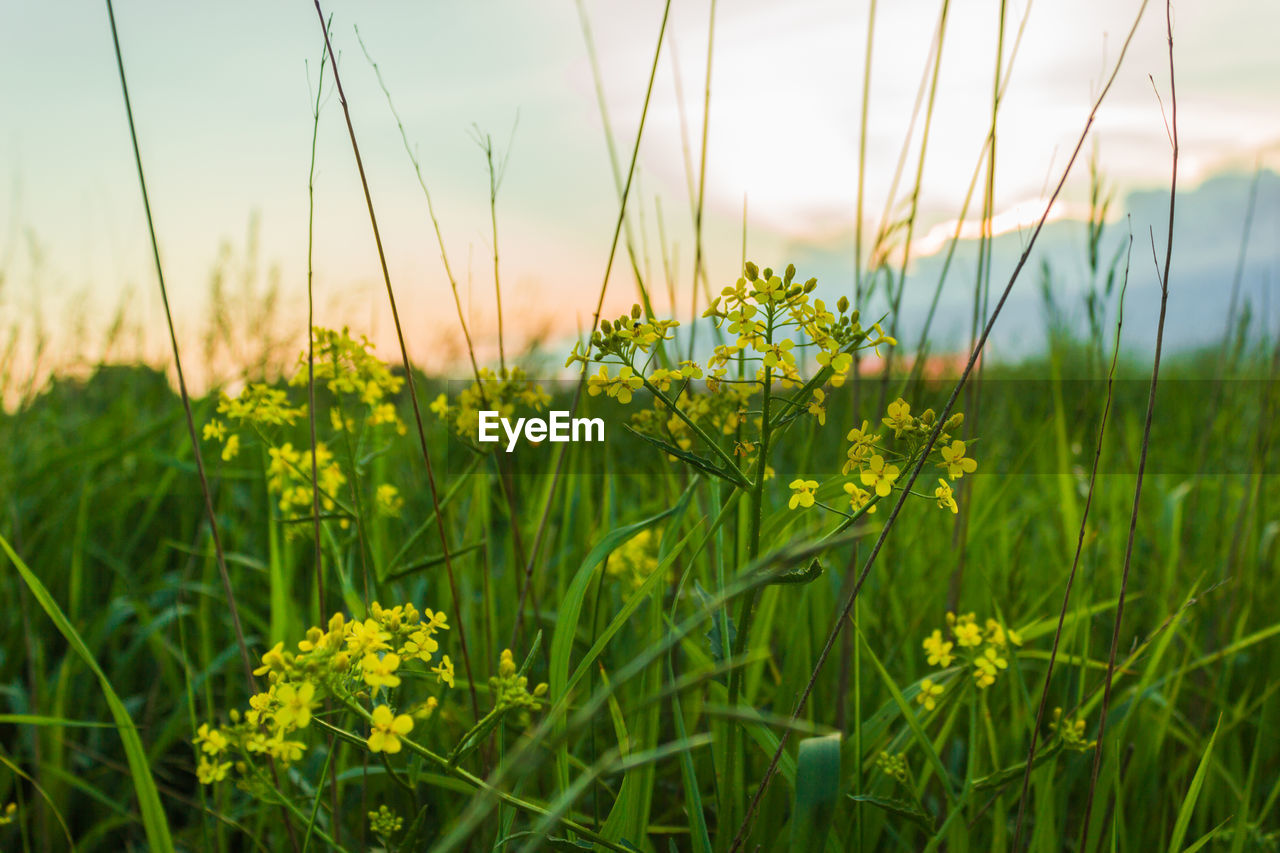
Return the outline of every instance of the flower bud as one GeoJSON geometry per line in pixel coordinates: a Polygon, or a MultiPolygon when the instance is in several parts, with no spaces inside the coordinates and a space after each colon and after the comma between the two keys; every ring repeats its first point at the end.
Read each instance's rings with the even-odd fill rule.
{"type": "Polygon", "coordinates": [[[952,431],[958,429],[963,423],[964,417],[963,413],[957,413],[951,416],[945,423],[944,428],[947,431],[952,431]]]}
{"type": "Polygon", "coordinates": [[[612,333],[612,325],[608,319],[603,319],[600,324],[600,331],[607,335],[612,333]]]}
{"type": "Polygon", "coordinates": [[[784,282],[788,284],[794,279],[796,271],[794,264],[788,264],[784,273],[784,282]]]}
{"type": "Polygon", "coordinates": [[[631,318],[638,320],[641,316],[641,307],[638,303],[632,305],[631,312],[631,318]]]}
{"type": "Polygon", "coordinates": [[[817,286],[817,278],[811,278],[805,282],[804,287],[804,292],[809,293],[813,292],[817,286]]]}
{"type": "Polygon", "coordinates": [[[744,267],[747,280],[754,282],[757,278],[759,274],[759,269],[753,262],[747,262],[744,267]]]}
{"type": "Polygon", "coordinates": [[[837,308],[839,313],[843,314],[847,312],[849,307],[849,299],[845,296],[841,296],[837,302],[837,308]]]}

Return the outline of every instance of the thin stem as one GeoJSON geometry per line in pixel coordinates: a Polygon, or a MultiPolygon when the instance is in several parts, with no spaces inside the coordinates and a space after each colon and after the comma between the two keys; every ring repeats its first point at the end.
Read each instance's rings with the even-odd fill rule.
{"type": "MultiPolygon", "coordinates": [[[[1117,77],[1147,4],[1144,0],[1123,45],[1110,77],[1092,107],[1079,138],[1054,190],[987,323],[982,335],[970,356],[963,372],[943,409],[939,414],[934,428],[924,447],[860,572],[857,582],[849,593],[832,626],[807,682],[797,699],[791,717],[792,722],[797,720],[811,694],[821,670],[854,606],[858,595],[907,497],[907,492],[914,483],[953,409],[960,392],[972,371],[1001,312],[1044,227],[1053,204],[1059,196],[1092,126],[1103,101],[1117,77]]],[[[745,841],[754,814],[776,772],[790,735],[790,729],[784,728],[779,737],[779,742],[769,766],[757,789],[730,849],[731,853],[739,849],[745,841]]]]}
{"type": "Polygon", "coordinates": [[[106,0],[114,48],[145,214],[156,272],[174,360],[183,410],[215,552],[216,561],[227,602],[248,688],[251,693],[257,692],[252,666],[227,568],[198,437],[195,428],[190,399],[183,371],[175,328],[162,266],[136,130],[127,85],[113,7],[112,0],[106,0]]]}
{"type": "MultiPolygon", "coordinates": [[[[1120,296],[1112,358],[1108,376],[1104,406],[1099,427],[1086,500],[1083,508],[1076,548],[1067,580],[1053,642],[1048,661],[1036,717],[1032,730],[1022,782],[1012,850],[1016,853],[1020,847],[1033,761],[1048,702],[1050,686],[1073,586],[1077,573],[1087,529],[1087,523],[1094,495],[1097,475],[1113,397],[1114,380],[1120,348],[1120,338],[1123,320],[1123,303],[1128,281],[1129,261],[1126,257],[1126,267],[1120,296]]],[[[1130,236],[1130,250],[1132,245],[1132,236],[1130,236]]]]}
{"type": "Polygon", "coordinates": [[[316,450],[317,443],[314,359],[315,331],[313,273],[315,178],[319,120],[323,88],[323,78],[327,55],[327,43],[322,49],[315,103],[313,110],[313,134],[311,144],[308,184],[307,294],[308,318],[308,350],[307,367],[308,421],[311,456],[312,505],[314,548],[314,564],[317,586],[318,624],[324,624],[326,605],[322,553],[323,549],[320,529],[321,519],[316,450]]]}
{"type": "MultiPolygon", "coordinates": [[[[615,226],[607,263],[591,326],[593,331],[598,327],[611,272],[622,230],[651,97],[663,41],[670,12],[671,0],[666,0],[645,97],[627,176],[621,196],[619,211],[615,226]]],[[[516,619],[518,628],[522,622],[535,562],[539,553],[554,501],[555,493],[563,471],[563,464],[569,443],[562,443],[558,451],[551,485],[548,491],[533,545],[529,553],[522,580],[516,619]]],[[[584,370],[577,385],[570,411],[571,418],[577,412],[586,382],[586,371],[584,370]]]]}
{"type": "MultiPolygon", "coordinates": [[[[691,318],[697,318],[698,284],[700,275],[705,279],[703,242],[702,237],[707,151],[708,144],[714,36],[715,28],[716,0],[711,0],[708,36],[700,157],[698,189],[694,213],[694,226],[695,254],[693,276],[691,287],[691,318]]],[[[693,360],[697,324],[693,323],[690,330],[688,359],[693,360]]]]}
{"type": "Polygon", "coordinates": [[[319,0],[313,0],[324,35],[337,89],[361,182],[394,324],[423,457],[454,610],[458,615],[458,634],[474,715],[479,716],[478,703],[462,615],[462,602],[457,586],[435,478],[411,366],[374,208],[347,101],[342,86],[336,60],[319,0]]]}
{"type": "Polygon", "coordinates": [[[1150,385],[1120,588],[1114,620],[1101,706],[1097,741],[1081,826],[1080,850],[1086,850],[1092,806],[1100,770],[1118,646],[1128,583],[1141,494],[1152,426],[1167,307],[1170,265],[1173,250],[1179,152],[1177,122],[1177,104],[1170,0],[1166,0],[1166,27],[1170,76],[1172,167],[1166,248],[1163,270],[1156,268],[1161,277],[1161,298],[1154,360],[1150,385]]]}

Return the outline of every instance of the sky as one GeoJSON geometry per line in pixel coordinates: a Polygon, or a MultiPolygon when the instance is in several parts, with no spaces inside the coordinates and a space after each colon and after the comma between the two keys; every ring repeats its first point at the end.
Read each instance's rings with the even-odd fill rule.
{"type": "MultiPolygon", "coordinates": [[[[569,335],[590,320],[608,259],[619,200],[582,26],[589,21],[617,158],[624,170],[631,156],[663,13],[661,2],[572,2],[357,2],[324,3],[414,360],[441,366],[459,355],[456,312],[416,174],[356,30],[381,70],[429,188],[468,318],[483,349],[495,341],[493,249],[486,160],[476,138],[488,136],[505,168],[495,201],[504,314],[511,339],[569,335]]],[[[116,17],[167,278],[184,342],[210,326],[210,282],[221,267],[238,334],[264,316],[258,295],[276,281],[283,335],[304,336],[308,233],[308,173],[322,38],[314,4],[236,0],[204,4],[118,0],[116,17]]],[[[135,346],[161,358],[166,341],[104,2],[0,3],[0,74],[9,82],[0,121],[0,328],[45,329],[54,351],[93,351],[120,307],[141,329],[135,346]]],[[[711,56],[703,236],[708,278],[716,288],[737,276],[746,227],[748,257],[781,267],[795,243],[846,241],[856,220],[858,134],[868,18],[865,2],[718,3],[711,56]]],[[[1141,0],[1015,0],[1007,4],[1003,60],[1017,43],[998,123],[996,207],[1011,228],[1033,215],[1063,167],[1141,0]]],[[[1174,4],[1182,181],[1187,188],[1222,170],[1280,165],[1280,4],[1258,0],[1174,4]]],[[[694,262],[693,195],[698,180],[708,62],[709,2],[672,2],[632,187],[629,227],[642,268],[664,304],[668,267],[680,306],[687,306],[694,262]]],[[[390,341],[385,292],[342,112],[326,68],[317,146],[313,266],[319,320],[390,341]]],[[[989,125],[1000,3],[951,1],[920,205],[923,235],[957,216],[989,125]]],[[[888,194],[938,27],[940,1],[879,3],[873,42],[864,211],[867,227],[901,213],[921,127],[907,147],[907,176],[892,199],[888,194]]],[[[1164,7],[1151,4],[1093,130],[1101,168],[1119,192],[1168,185],[1169,147],[1157,92],[1169,104],[1164,7]]],[[[622,310],[635,299],[634,280],[621,252],[609,282],[609,307],[622,310]]],[[[1088,169],[1080,162],[1065,194],[1067,215],[1086,201],[1088,169]]]]}

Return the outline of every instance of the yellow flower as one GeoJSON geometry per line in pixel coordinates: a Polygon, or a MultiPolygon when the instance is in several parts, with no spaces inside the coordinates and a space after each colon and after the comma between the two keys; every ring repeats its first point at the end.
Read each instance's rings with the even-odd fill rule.
{"type": "Polygon", "coordinates": [[[367,742],[370,752],[398,753],[401,749],[401,737],[408,734],[413,729],[413,720],[408,714],[394,715],[387,705],[379,705],[372,712],[372,730],[367,742]]]}
{"type": "Polygon", "coordinates": [[[798,506],[802,508],[812,507],[815,502],[814,493],[819,485],[817,481],[798,478],[790,483],[789,487],[793,492],[789,501],[789,509],[794,510],[798,506]]]}
{"type": "Polygon", "coordinates": [[[953,514],[958,513],[958,507],[951,488],[947,482],[943,479],[939,478],[939,485],[935,490],[935,496],[938,502],[939,507],[945,509],[950,509],[953,514]]]}
{"type": "Polygon", "coordinates": [[[283,641],[277,643],[274,647],[263,655],[261,666],[254,670],[253,674],[259,676],[271,672],[283,674],[287,667],[287,661],[283,652],[283,641]]]}
{"type": "Polygon", "coordinates": [[[447,616],[444,611],[434,611],[427,607],[422,613],[422,617],[426,624],[426,628],[430,631],[441,630],[449,630],[447,623],[447,616]]]}
{"type": "Polygon", "coordinates": [[[432,637],[429,628],[422,627],[410,635],[400,650],[404,654],[418,658],[425,662],[429,662],[434,654],[439,648],[439,642],[432,637]]]}
{"type": "Polygon", "coordinates": [[[306,745],[300,741],[285,740],[282,735],[278,735],[266,741],[266,750],[273,758],[286,763],[298,761],[302,756],[306,745]]]}
{"type": "MultiPolygon", "coordinates": [[[[852,364],[852,354],[824,349],[816,355],[816,362],[823,367],[830,366],[836,375],[847,373],[852,364]]],[[[833,346],[838,346],[838,344],[833,344],[833,346]]]]}
{"type": "Polygon", "coordinates": [[[238,434],[232,434],[227,440],[222,450],[221,457],[224,462],[230,461],[238,454],[240,447],[240,440],[238,434]]]}
{"type": "Polygon", "coordinates": [[[231,762],[211,762],[202,757],[197,767],[197,778],[201,784],[210,785],[225,778],[231,766],[231,762]]]}
{"type": "Polygon", "coordinates": [[[387,653],[380,658],[374,653],[369,653],[364,656],[361,663],[364,681],[371,687],[383,687],[392,688],[400,685],[401,679],[394,674],[400,663],[400,657],[393,653],[387,653]]]}
{"type": "MultiPolygon", "coordinates": [[[[871,501],[871,493],[862,489],[852,482],[846,482],[843,486],[843,490],[849,495],[851,507],[854,512],[858,512],[871,501]]],[[[866,510],[868,514],[876,512],[877,508],[874,504],[866,510]]]]}
{"type": "Polygon", "coordinates": [[[943,447],[940,452],[944,461],[938,465],[946,469],[949,477],[953,480],[960,479],[965,473],[973,473],[977,467],[977,461],[965,456],[966,446],[964,441],[954,440],[949,447],[943,447]]]}
{"type": "Polygon", "coordinates": [[[888,417],[881,419],[883,423],[893,429],[895,433],[895,438],[900,438],[903,431],[908,430],[914,426],[914,419],[910,414],[910,405],[901,397],[887,405],[888,417]]]}
{"type": "Polygon", "coordinates": [[[278,685],[275,693],[279,706],[275,713],[276,725],[282,729],[307,727],[311,719],[311,711],[315,704],[314,698],[315,688],[311,682],[303,682],[295,686],[289,683],[278,685]]]}
{"type": "Polygon", "coordinates": [[[194,742],[200,745],[202,750],[209,755],[218,755],[226,749],[229,743],[227,739],[219,729],[210,729],[209,724],[200,724],[194,742]]]}
{"type": "Polygon", "coordinates": [[[954,630],[955,637],[960,646],[967,647],[976,647],[983,642],[980,628],[974,622],[964,621],[956,624],[954,630]]]}
{"type": "Polygon", "coordinates": [[[436,673],[439,682],[444,683],[451,688],[455,687],[454,667],[448,655],[444,655],[441,660],[440,664],[432,668],[432,672],[436,673]]]}
{"type": "Polygon", "coordinates": [[[372,652],[389,648],[387,641],[392,636],[383,630],[377,621],[367,618],[364,622],[356,621],[351,622],[347,628],[346,635],[347,646],[352,655],[362,656],[372,652]]]}
{"type": "Polygon", "coordinates": [[[379,511],[388,516],[398,516],[404,502],[395,485],[383,483],[377,487],[376,496],[376,503],[379,511]]]}
{"type": "Polygon", "coordinates": [[[920,683],[920,691],[916,698],[918,703],[924,706],[926,711],[930,711],[937,707],[937,699],[943,694],[944,690],[943,686],[939,683],[935,683],[930,679],[925,677],[920,683]]]}
{"type": "Polygon", "coordinates": [[[866,469],[862,470],[860,474],[863,484],[874,488],[877,495],[884,497],[890,494],[894,482],[899,476],[899,469],[896,465],[886,464],[884,458],[878,454],[871,457],[866,469]]]}
{"type": "Polygon", "coordinates": [[[214,419],[204,425],[202,433],[204,441],[214,440],[222,441],[226,434],[226,426],[220,420],[214,419]]]}
{"type": "Polygon", "coordinates": [[[515,675],[517,668],[515,664],[512,650],[508,648],[503,650],[504,651],[500,654],[499,671],[500,678],[508,678],[515,675]]]}
{"type": "Polygon", "coordinates": [[[788,338],[776,344],[765,345],[763,364],[769,368],[775,368],[781,365],[795,365],[795,357],[791,352],[795,342],[788,338]]]}
{"type": "Polygon", "coordinates": [[[634,390],[639,389],[643,384],[643,378],[635,374],[632,367],[625,365],[621,366],[616,377],[609,377],[607,366],[602,365],[598,374],[588,377],[588,392],[590,396],[597,396],[603,391],[610,397],[614,397],[621,403],[625,404],[631,401],[634,390]]]}
{"type": "Polygon", "coordinates": [[[997,649],[993,647],[988,647],[977,661],[978,665],[993,670],[997,669],[1002,670],[1007,668],[1008,664],[1007,660],[1001,656],[997,649]]]}
{"type": "Polygon", "coordinates": [[[924,640],[922,644],[927,653],[927,661],[929,665],[945,667],[949,666],[954,656],[952,655],[953,643],[949,641],[945,641],[940,630],[935,629],[929,637],[924,640]]]}
{"type": "Polygon", "coordinates": [[[820,426],[825,425],[826,419],[826,411],[824,403],[825,399],[825,392],[820,388],[814,390],[812,399],[807,405],[807,412],[817,418],[820,426]]]}
{"type": "Polygon", "coordinates": [[[999,656],[998,651],[993,647],[989,647],[974,662],[975,669],[973,674],[977,685],[980,689],[984,689],[995,681],[999,670],[1006,669],[1008,665],[1007,660],[999,656]]]}

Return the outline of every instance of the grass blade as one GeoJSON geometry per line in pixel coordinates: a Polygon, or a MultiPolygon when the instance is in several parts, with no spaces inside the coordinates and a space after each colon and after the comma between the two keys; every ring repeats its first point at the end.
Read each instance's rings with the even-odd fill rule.
{"type": "Polygon", "coordinates": [[[123,744],[137,798],[149,848],[162,853],[174,850],[168,824],[140,737],[127,710],[81,637],[46,588],[12,548],[4,537],[0,535],[0,548],[6,553],[30,591],[70,646],[81,658],[97,678],[123,744]]]}

